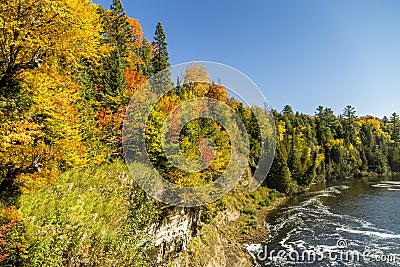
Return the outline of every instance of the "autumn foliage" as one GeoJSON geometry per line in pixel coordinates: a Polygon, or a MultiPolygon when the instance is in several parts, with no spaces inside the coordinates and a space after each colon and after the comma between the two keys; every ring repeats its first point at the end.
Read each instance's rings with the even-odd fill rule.
{"type": "MultiPolygon", "coordinates": [[[[120,162],[122,158],[122,128],[128,104],[140,87],[146,84],[151,76],[170,67],[165,31],[161,22],[157,24],[153,42],[144,38],[142,28],[138,20],[127,16],[120,0],[113,0],[110,10],[106,10],[88,0],[0,0],[0,264],[11,266],[29,266],[52,265],[51,260],[58,262],[52,266],[123,266],[144,266],[148,249],[143,228],[157,216],[160,209],[128,179],[120,162]],[[26,213],[41,215],[37,222],[26,221],[26,213]],[[22,198],[32,206],[20,207],[22,198]],[[56,183],[60,176],[65,178],[61,186],[56,183]],[[35,207],[37,201],[50,207],[35,207]],[[41,194],[52,196],[51,200],[43,199],[41,194]],[[99,175],[105,181],[100,181],[94,176],[99,175]],[[110,217],[113,223],[107,224],[110,217]]],[[[274,111],[278,143],[273,166],[266,180],[266,186],[287,193],[299,192],[314,182],[337,177],[361,176],[372,172],[382,175],[390,171],[400,172],[400,121],[397,113],[383,120],[372,117],[357,118],[354,107],[347,106],[341,116],[335,116],[330,108],[318,107],[315,116],[294,113],[290,106],[285,106],[282,112],[274,111]]],[[[220,101],[238,115],[247,130],[250,147],[248,178],[255,172],[262,149],[261,131],[265,131],[254,114],[266,111],[259,107],[249,107],[230,96],[226,87],[211,80],[206,69],[200,65],[191,65],[183,74],[183,80],[172,90],[160,98],[143,126],[147,153],[156,170],[170,181],[182,186],[201,186],[214,181],[224,172],[230,160],[231,146],[227,130],[216,121],[199,116],[206,108],[199,104],[185,111],[180,104],[197,98],[207,98],[220,101]],[[179,145],[179,149],[188,160],[201,162],[206,168],[200,171],[189,173],[176,167],[168,161],[162,146],[162,126],[172,111],[179,115],[170,116],[170,127],[165,137],[179,145]],[[184,116],[196,118],[182,125],[184,116]]],[[[172,85],[170,74],[167,70],[159,80],[172,85]]],[[[216,216],[216,208],[223,202],[217,202],[208,207],[216,216]]]]}

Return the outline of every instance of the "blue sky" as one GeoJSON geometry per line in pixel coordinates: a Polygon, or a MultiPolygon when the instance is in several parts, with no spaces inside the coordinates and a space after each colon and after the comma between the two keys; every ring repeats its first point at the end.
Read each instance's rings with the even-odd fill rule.
{"type": "MultiPolygon", "coordinates": [[[[208,0],[200,1],[167,0],[161,1],[121,0],[128,15],[139,20],[143,28],[145,37],[151,39],[158,21],[162,22],[166,31],[171,65],[197,60],[218,62],[234,67],[249,76],[261,89],[272,108],[280,110],[285,104],[289,104],[296,110],[313,115],[316,107],[320,105],[331,107],[338,115],[348,103],[355,107],[359,115],[369,114],[380,117],[400,110],[400,0],[345,0],[325,1],[317,0],[235,1],[208,0]]],[[[112,0],[93,0],[108,9],[112,0]]]]}

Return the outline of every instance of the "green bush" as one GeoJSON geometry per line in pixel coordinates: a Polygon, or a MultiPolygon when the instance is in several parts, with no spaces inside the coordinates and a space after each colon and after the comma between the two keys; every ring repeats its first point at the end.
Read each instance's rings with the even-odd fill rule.
{"type": "Polygon", "coordinates": [[[254,216],[256,214],[256,210],[250,207],[246,207],[243,209],[243,213],[249,215],[254,216]]]}

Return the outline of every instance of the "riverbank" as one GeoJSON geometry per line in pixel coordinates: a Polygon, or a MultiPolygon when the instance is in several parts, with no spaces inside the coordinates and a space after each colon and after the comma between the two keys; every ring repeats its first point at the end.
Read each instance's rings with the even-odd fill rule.
{"type": "Polygon", "coordinates": [[[236,236],[239,244],[242,246],[246,244],[254,243],[258,243],[265,242],[269,238],[270,234],[269,230],[266,226],[266,222],[265,218],[267,217],[269,213],[280,206],[285,204],[289,197],[290,196],[286,196],[276,199],[270,206],[262,207],[256,212],[255,216],[257,223],[256,227],[251,229],[250,231],[243,232],[242,231],[240,235],[236,236]]]}
{"type": "Polygon", "coordinates": [[[166,266],[172,266],[181,267],[185,266],[246,267],[250,267],[254,266],[253,258],[248,253],[245,248],[246,244],[265,242],[270,237],[270,233],[265,224],[265,219],[269,213],[287,201],[289,198],[267,188],[263,187],[252,193],[248,193],[246,188],[230,193],[225,200],[228,204],[227,208],[216,216],[211,222],[201,224],[197,235],[190,240],[186,250],[180,254],[166,266]],[[265,199],[267,199],[268,205],[266,205],[265,199]],[[273,200],[269,201],[270,197],[273,200]],[[264,201],[259,200],[264,199],[264,201]]]}

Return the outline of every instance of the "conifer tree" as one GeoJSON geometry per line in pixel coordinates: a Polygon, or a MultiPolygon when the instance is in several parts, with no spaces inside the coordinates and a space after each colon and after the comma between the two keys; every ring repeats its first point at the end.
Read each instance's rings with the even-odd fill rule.
{"type": "Polygon", "coordinates": [[[161,22],[158,22],[155,33],[153,45],[154,45],[154,51],[152,59],[152,63],[153,73],[154,74],[165,69],[170,67],[170,65],[168,61],[169,60],[169,56],[167,47],[166,34],[165,34],[163,26],[161,22]]]}
{"type": "Polygon", "coordinates": [[[271,169],[266,179],[266,183],[269,188],[275,189],[281,192],[285,192],[286,193],[290,191],[292,181],[290,176],[290,172],[279,145],[277,145],[273,163],[271,167],[271,169]]]}
{"type": "Polygon", "coordinates": [[[117,52],[119,57],[123,58],[128,56],[130,45],[131,40],[133,35],[132,29],[129,25],[128,18],[120,0],[113,0],[110,10],[109,14],[106,18],[106,22],[104,26],[106,31],[106,34],[108,38],[108,42],[112,44],[117,52]]]}
{"type": "Polygon", "coordinates": [[[166,35],[164,31],[162,23],[158,22],[155,33],[153,45],[153,52],[151,60],[151,74],[156,75],[154,79],[151,80],[151,85],[154,91],[162,95],[164,93],[168,90],[172,83],[170,79],[170,74],[169,69],[170,65],[168,61],[169,58],[166,39],[166,35]]]}
{"type": "Polygon", "coordinates": [[[391,115],[390,122],[392,126],[392,138],[394,142],[395,146],[398,146],[399,140],[399,136],[400,124],[399,115],[395,112],[391,115]]]}

